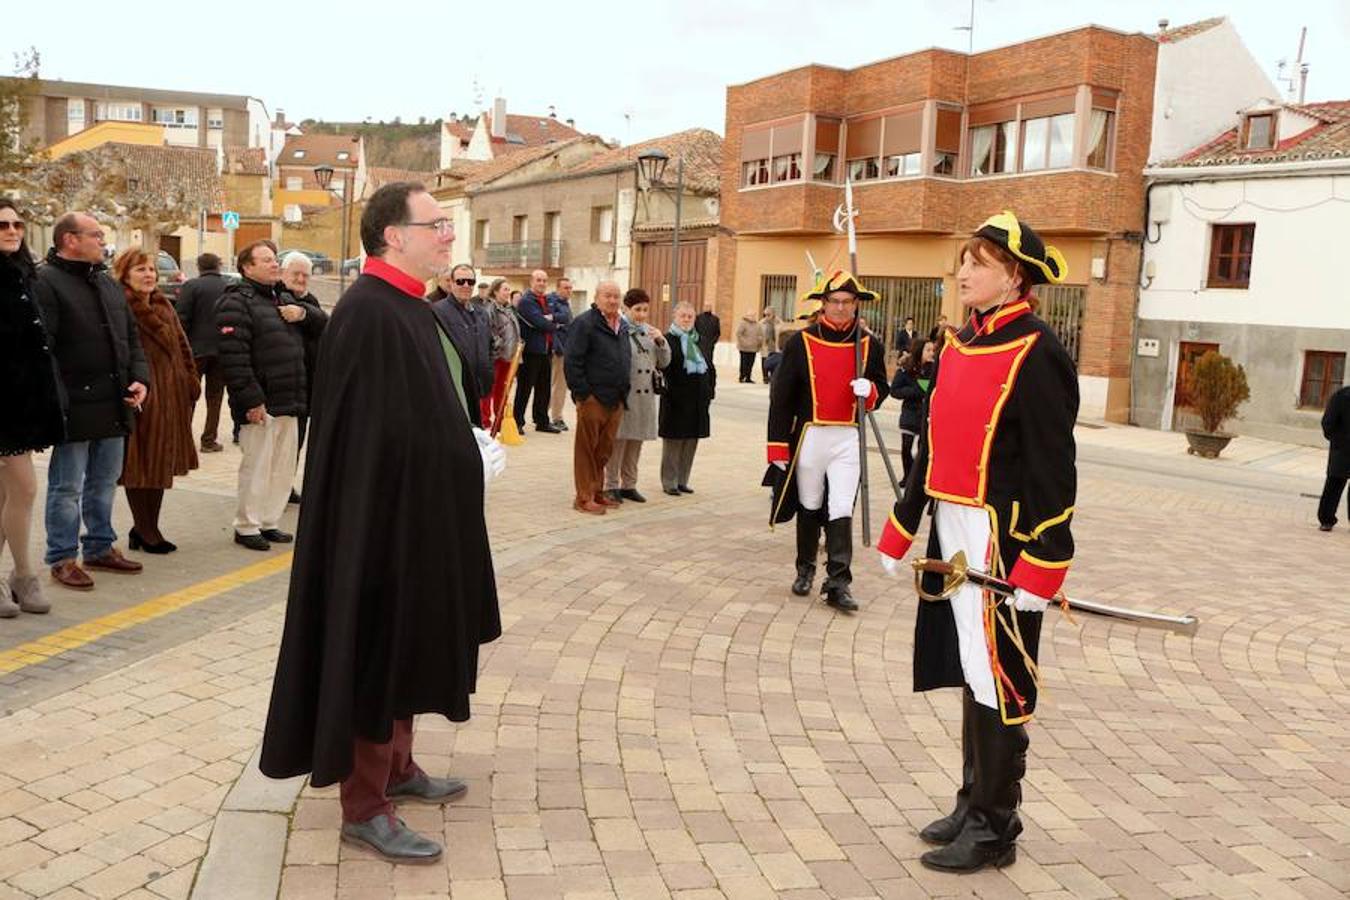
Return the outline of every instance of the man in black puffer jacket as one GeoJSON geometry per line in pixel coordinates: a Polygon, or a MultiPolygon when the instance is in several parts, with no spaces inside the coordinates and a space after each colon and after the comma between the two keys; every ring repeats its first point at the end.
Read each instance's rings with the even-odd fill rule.
{"type": "Polygon", "coordinates": [[[140,572],[141,564],[123,557],[115,546],[112,511],[115,488],[123,467],[125,442],[150,385],[150,371],[141,348],[136,324],[121,286],[108,276],[103,262],[104,232],[96,219],[74,211],[61,216],[54,225],[52,249],[37,272],[34,291],[60,372],[67,418],[66,441],[55,446],[48,469],[46,508],[47,549],[45,559],[56,582],[73,589],[88,590],[95,585],[86,568],[123,573],[140,572]],[[82,543],[84,567],[75,559],[82,543]],[[85,535],[80,539],[80,519],[84,519],[85,535]]]}
{"type": "Polygon", "coordinates": [[[236,263],[243,279],[227,287],[218,304],[216,323],[220,333],[219,358],[233,420],[240,425],[240,445],[244,456],[239,469],[237,510],[234,522],[235,542],[252,550],[268,550],[272,543],[289,543],[294,537],[277,527],[287,503],[297,462],[298,444],[298,417],[308,413],[303,332],[309,326],[321,330],[324,324],[279,289],[280,272],[274,244],[258,240],[241,250],[236,263]]]}

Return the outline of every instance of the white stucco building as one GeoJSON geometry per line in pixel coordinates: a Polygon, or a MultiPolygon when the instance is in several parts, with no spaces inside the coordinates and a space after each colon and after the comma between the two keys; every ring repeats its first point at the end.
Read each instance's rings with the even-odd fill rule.
{"type": "Polygon", "coordinates": [[[1319,419],[1327,397],[1345,381],[1350,339],[1350,287],[1336,262],[1346,255],[1346,223],[1350,221],[1350,101],[1295,105],[1263,100],[1240,111],[1224,133],[1176,159],[1148,168],[1148,225],[1140,299],[1133,389],[1135,422],[1144,426],[1179,429],[1197,424],[1186,404],[1184,378],[1190,363],[1207,349],[1216,349],[1245,367],[1252,396],[1228,431],[1321,446],[1319,419]]]}

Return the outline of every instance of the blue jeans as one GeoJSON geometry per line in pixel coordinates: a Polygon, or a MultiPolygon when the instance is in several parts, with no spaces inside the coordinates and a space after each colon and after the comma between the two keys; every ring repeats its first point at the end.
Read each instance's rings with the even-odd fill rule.
{"type": "Polygon", "coordinates": [[[44,562],[50,566],[64,560],[77,558],[77,547],[82,543],[84,559],[96,558],[107,553],[117,539],[111,520],[116,483],[122,471],[126,438],[117,437],[60,444],[53,448],[48,470],[46,513],[47,548],[44,562]],[[86,529],[81,542],[80,533],[81,517],[86,529]]]}

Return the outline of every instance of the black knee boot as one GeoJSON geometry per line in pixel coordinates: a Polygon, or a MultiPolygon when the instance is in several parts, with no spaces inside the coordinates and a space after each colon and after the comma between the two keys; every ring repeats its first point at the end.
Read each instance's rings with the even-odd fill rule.
{"type": "Polygon", "coordinates": [[[796,514],[797,553],[796,558],[796,570],[797,576],[790,588],[796,596],[805,596],[810,593],[814,578],[821,531],[820,511],[801,509],[796,514]]]}
{"type": "Polygon", "coordinates": [[[858,604],[850,595],[851,575],[852,540],[851,517],[830,520],[825,527],[827,556],[826,575],[822,588],[826,603],[842,611],[852,612],[858,610],[858,604]]]}
{"type": "Polygon", "coordinates": [[[920,832],[920,838],[930,844],[947,844],[955,840],[964,826],[975,776],[973,727],[975,712],[972,708],[976,705],[970,687],[964,687],[963,692],[962,737],[963,761],[963,776],[962,785],[957,794],[955,806],[950,814],[931,823],[920,832]]]}
{"type": "Polygon", "coordinates": [[[988,866],[1003,867],[1016,860],[1016,839],[1023,829],[1017,811],[1021,798],[1020,782],[1025,773],[1025,754],[1029,741],[1023,725],[1003,725],[999,711],[976,703],[972,706],[975,713],[973,730],[975,777],[965,821],[960,834],[947,846],[925,853],[921,858],[922,864],[938,870],[964,873],[977,871],[988,866]]]}

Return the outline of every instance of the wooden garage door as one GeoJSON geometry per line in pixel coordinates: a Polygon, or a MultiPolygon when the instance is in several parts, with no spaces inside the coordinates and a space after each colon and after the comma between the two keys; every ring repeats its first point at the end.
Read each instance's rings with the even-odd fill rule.
{"type": "MultiPolygon", "coordinates": [[[[671,244],[642,244],[641,269],[637,283],[653,300],[651,318],[652,324],[664,331],[670,325],[672,305],[669,301],[669,285],[671,274],[671,244]]],[[[697,311],[703,309],[707,242],[703,240],[681,242],[679,249],[680,261],[676,296],[679,302],[690,302],[697,311]]]]}

